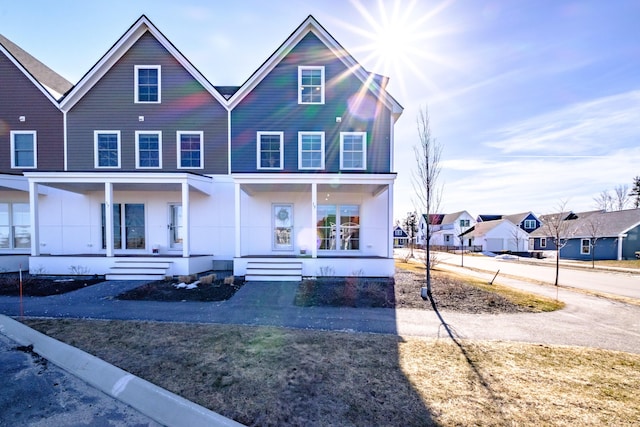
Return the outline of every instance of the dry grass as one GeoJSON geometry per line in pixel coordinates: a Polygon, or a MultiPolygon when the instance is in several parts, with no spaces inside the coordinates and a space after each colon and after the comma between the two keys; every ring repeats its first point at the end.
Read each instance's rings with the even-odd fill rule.
{"type": "Polygon", "coordinates": [[[278,328],[138,322],[31,319],[24,322],[49,335],[76,346],[213,410],[249,425],[367,425],[443,425],[632,425],[640,423],[640,355],[592,349],[495,342],[462,342],[460,347],[447,340],[404,339],[396,336],[291,330],[278,328]]]}
{"type": "MultiPolygon", "coordinates": [[[[512,303],[531,312],[548,312],[560,309],[566,305],[563,302],[542,296],[495,284],[490,286],[486,281],[468,276],[463,276],[452,272],[448,272],[433,270],[433,278],[435,283],[463,283],[468,286],[498,295],[512,303]]],[[[396,259],[396,268],[412,272],[421,275],[425,275],[425,266],[414,263],[406,263],[396,259]]],[[[434,283],[434,293],[438,291],[434,283]]]]}
{"type": "MultiPolygon", "coordinates": [[[[618,267],[625,268],[640,269],[640,259],[636,259],[632,260],[622,260],[618,261],[614,260],[600,261],[596,261],[595,264],[597,266],[618,267]]],[[[588,263],[591,264],[590,260],[588,263]]]]}

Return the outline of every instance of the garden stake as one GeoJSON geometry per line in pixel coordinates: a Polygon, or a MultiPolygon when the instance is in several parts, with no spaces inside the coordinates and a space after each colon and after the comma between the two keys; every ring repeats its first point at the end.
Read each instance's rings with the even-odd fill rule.
{"type": "Polygon", "coordinates": [[[500,270],[498,270],[491,281],[488,283],[491,285],[493,285],[493,283],[498,274],[499,274],[500,270]]]}
{"type": "Polygon", "coordinates": [[[21,319],[23,316],[23,292],[22,273],[21,264],[19,264],[19,293],[20,309],[20,313],[21,319]]]}

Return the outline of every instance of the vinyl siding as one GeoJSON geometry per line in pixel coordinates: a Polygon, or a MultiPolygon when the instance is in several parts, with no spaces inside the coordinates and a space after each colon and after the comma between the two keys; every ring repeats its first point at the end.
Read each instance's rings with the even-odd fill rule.
{"type": "MultiPolygon", "coordinates": [[[[597,240],[595,248],[591,248],[595,256],[595,260],[613,260],[617,259],[617,238],[607,237],[605,238],[600,238],[597,240]]],[[[560,259],[566,259],[581,260],[588,261],[592,259],[592,254],[581,254],[581,238],[570,239],[564,247],[560,249],[560,259]]]]}
{"type": "MultiPolygon", "coordinates": [[[[37,131],[37,162],[38,170],[49,171],[57,171],[63,169],[63,121],[62,114],[55,104],[42,93],[40,89],[33,84],[5,55],[0,54],[0,173],[21,173],[23,169],[11,169],[10,136],[10,131],[37,131]],[[25,122],[19,122],[19,116],[25,116],[25,122]]],[[[35,169],[27,169],[31,172],[35,169]]]]}
{"type": "Polygon", "coordinates": [[[68,170],[73,171],[94,170],[94,130],[119,130],[121,134],[121,171],[135,171],[135,131],[162,131],[162,172],[177,171],[176,131],[204,131],[204,168],[192,171],[205,174],[224,174],[228,173],[227,111],[203,86],[192,77],[170,53],[149,33],[145,33],[132,47],[68,113],[68,170]],[[134,65],[161,65],[161,104],[135,104],[134,99],[134,65]],[[144,116],[144,122],[139,121],[139,116],[144,116]]]}
{"type": "Polygon", "coordinates": [[[309,33],[292,50],[240,103],[231,113],[232,155],[232,172],[248,173],[257,171],[256,132],[261,131],[284,132],[284,150],[283,169],[276,171],[258,171],[279,173],[284,172],[318,173],[326,172],[359,173],[390,173],[390,133],[391,113],[369,90],[363,90],[363,84],[358,78],[347,72],[345,65],[313,34],[309,33]],[[312,170],[298,170],[298,131],[325,131],[325,167],[324,171],[312,170]],[[298,105],[298,66],[325,66],[325,105],[298,105]],[[340,132],[367,132],[367,170],[340,171],[340,132]],[[341,123],[336,123],[336,117],[341,117],[341,123]]]}

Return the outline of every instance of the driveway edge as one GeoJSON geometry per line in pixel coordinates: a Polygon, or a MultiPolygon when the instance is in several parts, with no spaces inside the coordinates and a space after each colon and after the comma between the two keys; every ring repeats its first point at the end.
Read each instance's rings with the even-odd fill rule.
{"type": "Polygon", "coordinates": [[[209,426],[230,427],[243,426],[237,422],[192,402],[123,370],[81,350],[45,335],[0,313],[0,332],[22,345],[32,345],[34,352],[110,396],[130,406],[159,423],[169,426],[209,426]]]}

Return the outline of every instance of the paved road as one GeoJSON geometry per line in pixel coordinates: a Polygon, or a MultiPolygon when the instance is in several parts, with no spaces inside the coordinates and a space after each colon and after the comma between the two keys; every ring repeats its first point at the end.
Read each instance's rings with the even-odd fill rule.
{"type": "MultiPolygon", "coordinates": [[[[626,272],[595,270],[588,268],[572,268],[571,263],[565,263],[560,265],[559,280],[560,285],[637,299],[640,299],[640,272],[626,272]]],[[[464,266],[493,272],[500,270],[500,274],[516,276],[553,284],[555,280],[555,263],[548,261],[538,261],[529,259],[517,260],[499,260],[491,257],[475,255],[471,256],[467,255],[464,258],[464,266]]],[[[438,252],[438,258],[448,264],[459,266],[462,261],[460,254],[438,252]]]]}
{"type": "Polygon", "coordinates": [[[0,390],[0,426],[28,426],[33,427],[64,426],[159,426],[159,424],[137,412],[127,405],[99,391],[25,348],[19,349],[18,345],[0,333],[0,376],[2,383],[0,390]]]}

